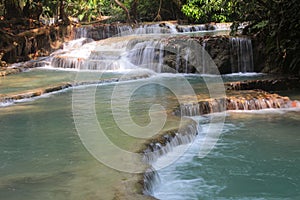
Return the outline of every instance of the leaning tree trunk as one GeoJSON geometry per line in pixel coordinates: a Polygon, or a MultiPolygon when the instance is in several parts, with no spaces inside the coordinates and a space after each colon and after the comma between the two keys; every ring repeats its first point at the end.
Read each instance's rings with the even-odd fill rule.
{"type": "Polygon", "coordinates": [[[125,13],[127,18],[127,22],[130,23],[131,23],[131,19],[129,11],[125,5],[121,2],[118,0],[114,0],[117,5],[123,9],[125,13]]]}
{"type": "Polygon", "coordinates": [[[19,18],[23,17],[23,13],[21,8],[19,0],[5,0],[4,2],[5,10],[5,14],[4,16],[6,19],[19,18]]]}

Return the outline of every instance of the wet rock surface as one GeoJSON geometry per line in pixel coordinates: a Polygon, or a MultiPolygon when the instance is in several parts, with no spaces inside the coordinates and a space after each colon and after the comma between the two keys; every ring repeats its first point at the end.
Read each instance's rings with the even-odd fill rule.
{"type": "Polygon", "coordinates": [[[225,86],[228,90],[246,90],[259,89],[267,91],[280,91],[293,89],[300,88],[300,78],[298,77],[292,77],[282,78],[277,78],[268,79],[260,80],[249,80],[236,82],[226,83],[225,86]]]}

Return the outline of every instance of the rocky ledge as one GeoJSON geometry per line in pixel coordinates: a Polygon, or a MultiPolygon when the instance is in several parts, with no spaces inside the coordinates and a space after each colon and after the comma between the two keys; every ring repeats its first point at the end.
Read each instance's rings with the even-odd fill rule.
{"type": "Polygon", "coordinates": [[[226,83],[225,85],[228,91],[229,90],[246,90],[259,89],[267,91],[281,91],[293,89],[300,88],[300,78],[298,77],[280,77],[278,78],[267,79],[261,80],[249,80],[236,82],[226,83]]]}
{"type": "Polygon", "coordinates": [[[300,102],[291,100],[290,101],[289,97],[284,97],[277,94],[273,94],[260,90],[243,90],[245,91],[233,92],[230,93],[225,97],[217,99],[211,99],[201,100],[197,102],[187,102],[180,105],[174,110],[174,114],[178,116],[192,116],[208,114],[212,113],[221,112],[229,110],[257,110],[266,109],[289,108],[296,108],[294,107],[300,108],[300,102]]]}

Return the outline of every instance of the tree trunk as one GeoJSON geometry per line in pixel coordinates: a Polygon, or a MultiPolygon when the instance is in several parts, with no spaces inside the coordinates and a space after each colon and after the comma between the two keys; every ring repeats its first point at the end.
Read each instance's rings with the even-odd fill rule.
{"type": "Polygon", "coordinates": [[[137,7],[139,3],[139,0],[135,0],[131,3],[130,14],[133,19],[133,22],[134,20],[136,24],[138,20],[137,17],[138,19],[137,12],[137,7]]]}
{"type": "Polygon", "coordinates": [[[21,10],[20,1],[18,0],[6,0],[4,1],[5,11],[5,15],[4,15],[6,19],[19,18],[23,17],[22,8],[21,10]]]}
{"type": "Polygon", "coordinates": [[[160,14],[161,12],[162,4],[162,0],[160,0],[158,11],[156,16],[153,21],[161,21],[162,19],[160,14]]]}
{"type": "Polygon", "coordinates": [[[28,0],[25,5],[23,9],[23,16],[29,18],[36,20],[39,20],[40,16],[41,15],[43,11],[43,7],[41,2],[39,1],[41,0],[33,0],[33,2],[32,2],[28,0]]]}
{"type": "Polygon", "coordinates": [[[128,10],[124,4],[118,0],[114,0],[117,5],[123,9],[127,17],[127,22],[130,23],[131,21],[131,19],[130,14],[128,10]]]}
{"type": "Polygon", "coordinates": [[[60,9],[59,7],[60,14],[59,19],[61,19],[64,25],[65,24],[67,25],[70,24],[70,22],[69,17],[68,19],[66,12],[65,14],[64,5],[64,0],[60,0],[60,9]]]}

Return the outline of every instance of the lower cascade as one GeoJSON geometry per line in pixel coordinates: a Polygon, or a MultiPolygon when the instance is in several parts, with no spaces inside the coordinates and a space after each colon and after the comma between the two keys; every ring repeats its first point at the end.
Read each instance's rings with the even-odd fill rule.
{"type": "MultiPolygon", "coordinates": [[[[193,122],[183,128],[178,129],[180,130],[175,130],[167,132],[163,135],[153,139],[147,146],[147,147],[144,151],[144,156],[143,161],[151,165],[161,156],[166,154],[172,151],[174,147],[181,145],[188,144],[192,142],[200,131],[198,125],[195,121],[191,121],[193,122]]],[[[149,167],[144,174],[144,195],[150,195],[153,193],[153,189],[159,180],[156,170],[152,167],[149,167]]]]}
{"type": "Polygon", "coordinates": [[[198,102],[189,102],[183,103],[174,110],[174,114],[181,116],[195,116],[213,113],[219,112],[223,112],[227,110],[257,110],[266,109],[289,108],[300,108],[300,102],[291,100],[287,97],[284,97],[277,94],[272,94],[262,91],[253,91],[246,90],[244,91],[239,91],[239,93],[232,96],[228,96],[223,98],[202,100],[198,102]]]}

